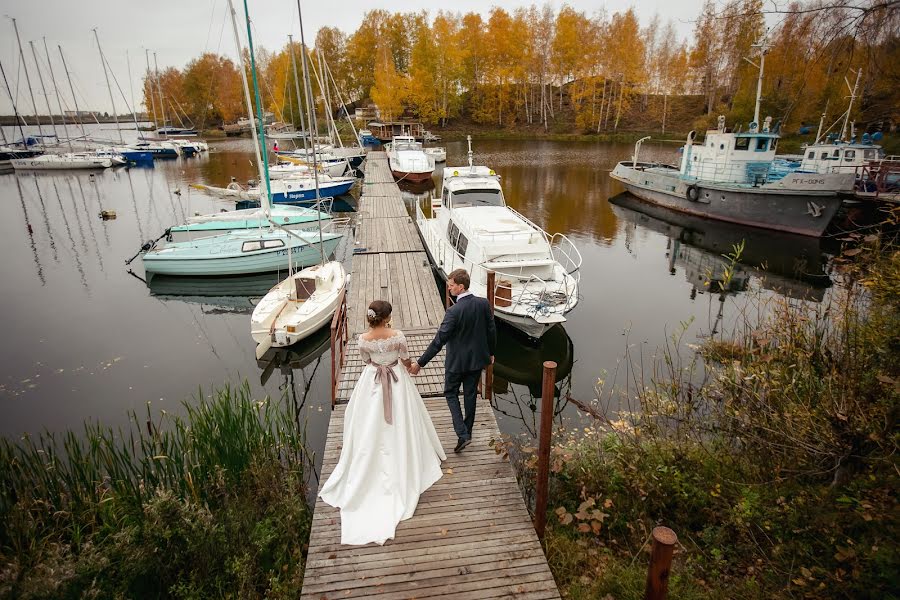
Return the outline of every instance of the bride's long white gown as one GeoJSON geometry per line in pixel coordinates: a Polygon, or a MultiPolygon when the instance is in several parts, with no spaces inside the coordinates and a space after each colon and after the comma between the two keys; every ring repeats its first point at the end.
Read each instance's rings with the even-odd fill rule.
{"type": "Polygon", "coordinates": [[[446,457],[425,405],[411,377],[399,360],[408,358],[406,339],[398,330],[393,336],[380,340],[365,340],[360,335],[358,347],[362,358],[367,363],[352,392],[344,418],[343,443],[339,462],[319,493],[324,502],[341,509],[341,543],[358,545],[374,542],[380,544],[394,537],[397,524],[413,515],[420,495],[442,476],[441,462],[446,457]],[[394,365],[381,367],[382,377],[389,378],[388,368],[397,377],[395,382],[391,376],[391,399],[389,407],[384,404],[383,383],[375,380],[379,365],[394,365]]]}

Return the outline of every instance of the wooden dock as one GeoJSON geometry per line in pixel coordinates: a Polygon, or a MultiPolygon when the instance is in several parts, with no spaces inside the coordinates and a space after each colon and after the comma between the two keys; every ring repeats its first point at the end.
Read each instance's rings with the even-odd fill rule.
{"type": "MultiPolygon", "coordinates": [[[[527,511],[512,468],[489,444],[501,436],[489,403],[480,400],[471,445],[461,454],[452,453],[456,438],[443,394],[443,351],[415,378],[448,457],[443,464],[444,476],[422,495],[414,517],[399,524],[395,538],[382,545],[344,546],[340,544],[340,512],[318,499],[316,503],[301,598],[310,600],[373,597],[392,599],[451,598],[455,600],[514,598],[533,600],[561,598],[527,511]]],[[[419,356],[430,342],[442,320],[444,310],[424,248],[389,169],[385,153],[371,152],[368,156],[356,230],[351,283],[347,301],[350,336],[348,359],[339,378],[338,403],[330,419],[320,481],[326,482],[340,456],[345,405],[363,366],[356,350],[356,337],[366,328],[364,316],[368,303],[375,299],[388,300],[393,306],[393,326],[406,332],[411,356],[419,356]]]]}

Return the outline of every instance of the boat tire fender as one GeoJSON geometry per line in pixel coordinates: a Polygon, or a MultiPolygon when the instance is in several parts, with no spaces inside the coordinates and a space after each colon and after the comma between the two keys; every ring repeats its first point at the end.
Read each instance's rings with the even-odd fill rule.
{"type": "Polygon", "coordinates": [[[687,187],[686,196],[687,200],[693,202],[697,202],[699,199],[699,190],[696,185],[691,185],[687,187]]]}

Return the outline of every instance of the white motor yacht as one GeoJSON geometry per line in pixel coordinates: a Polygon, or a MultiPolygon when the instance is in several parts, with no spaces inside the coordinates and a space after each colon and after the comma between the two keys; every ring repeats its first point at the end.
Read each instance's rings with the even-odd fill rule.
{"type": "Polygon", "coordinates": [[[506,204],[498,175],[487,166],[473,166],[470,139],[469,166],[444,168],[441,196],[432,200],[430,218],[417,204],[417,225],[432,263],[443,279],[456,268],[465,268],[471,276],[470,290],[477,295],[487,297],[487,272],[495,272],[495,316],[534,338],[539,338],[552,326],[566,321],[566,314],[576,306],[582,258],[577,249],[565,235],[559,233],[551,235],[506,204]]]}
{"type": "Polygon", "coordinates": [[[421,143],[417,142],[413,136],[394,136],[387,150],[389,165],[393,176],[398,179],[413,182],[421,182],[431,179],[435,166],[435,158],[426,154],[421,143]]]}

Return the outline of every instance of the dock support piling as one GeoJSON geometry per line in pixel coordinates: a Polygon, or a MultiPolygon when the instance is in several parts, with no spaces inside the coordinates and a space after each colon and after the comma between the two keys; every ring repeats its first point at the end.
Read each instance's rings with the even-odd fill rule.
{"type": "Polygon", "coordinates": [[[549,486],[549,463],[552,427],[555,374],[558,363],[546,360],[543,364],[543,377],[539,442],[538,470],[536,486],[535,519],[535,529],[539,539],[543,540],[545,531],[549,486]]]}
{"type": "Polygon", "coordinates": [[[667,596],[667,590],[674,548],[677,541],[677,535],[669,527],[659,526],[652,530],[653,541],[645,591],[644,600],[665,600],[667,596]]]}

